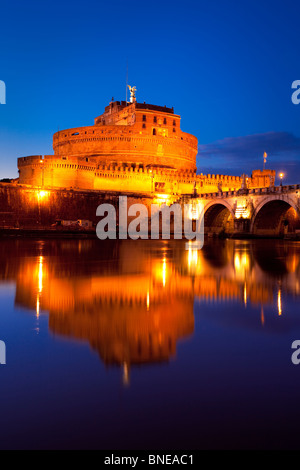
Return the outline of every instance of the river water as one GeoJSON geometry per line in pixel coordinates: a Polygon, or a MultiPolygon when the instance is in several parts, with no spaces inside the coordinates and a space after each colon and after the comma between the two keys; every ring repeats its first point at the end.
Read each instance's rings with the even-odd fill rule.
{"type": "Polygon", "coordinates": [[[207,241],[201,251],[182,241],[114,241],[53,239],[49,240],[1,239],[0,246],[0,338],[6,344],[6,365],[0,365],[1,415],[0,448],[34,448],[163,449],[238,449],[299,448],[298,431],[300,367],[292,363],[292,343],[300,338],[300,243],[277,240],[225,241],[207,241]]]}

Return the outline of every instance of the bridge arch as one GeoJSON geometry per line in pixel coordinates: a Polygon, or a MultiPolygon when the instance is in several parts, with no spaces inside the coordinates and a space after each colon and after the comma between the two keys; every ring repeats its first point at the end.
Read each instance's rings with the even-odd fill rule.
{"type": "Polygon", "coordinates": [[[293,232],[297,229],[300,229],[300,212],[294,200],[288,195],[280,196],[269,196],[264,198],[255,209],[252,218],[250,228],[250,233],[263,236],[282,236],[289,232],[293,232]]]}
{"type": "Polygon", "coordinates": [[[227,233],[225,234],[233,233],[234,229],[234,211],[232,207],[228,201],[219,199],[209,202],[204,208],[204,227],[205,233],[210,234],[214,234],[227,233]]]}

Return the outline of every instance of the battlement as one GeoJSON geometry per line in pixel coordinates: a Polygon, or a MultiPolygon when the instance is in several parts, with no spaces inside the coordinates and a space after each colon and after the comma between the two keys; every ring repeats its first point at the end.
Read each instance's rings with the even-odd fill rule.
{"type": "MultiPolygon", "coordinates": [[[[213,193],[219,191],[235,191],[241,188],[243,183],[243,177],[226,175],[197,175],[194,169],[177,169],[153,165],[146,165],[141,162],[137,163],[116,162],[102,163],[95,157],[52,155],[39,156],[19,157],[18,166],[20,174],[19,183],[47,187],[93,190],[105,190],[112,191],[146,193],[154,194],[155,192],[173,195],[193,194],[196,189],[197,194],[213,193]]],[[[247,186],[251,188],[256,186],[257,181],[255,177],[247,179],[247,186]]]]}
{"type": "Polygon", "coordinates": [[[99,116],[95,118],[95,125],[104,124],[111,124],[116,125],[120,124],[120,120],[124,120],[127,125],[133,125],[136,120],[131,117],[142,111],[151,111],[159,114],[163,113],[164,114],[174,115],[174,108],[168,108],[165,106],[160,106],[151,104],[143,103],[139,103],[135,102],[129,103],[125,101],[116,101],[112,100],[109,105],[105,107],[104,113],[99,116]],[[131,119],[128,119],[130,115],[131,119]]]}
{"type": "Polygon", "coordinates": [[[31,156],[19,157],[17,160],[18,164],[18,168],[20,166],[32,164],[36,164],[40,163],[43,159],[44,157],[41,155],[33,155],[35,156],[31,156]]]}
{"type": "Polygon", "coordinates": [[[170,108],[165,107],[156,105],[148,104],[144,102],[145,103],[135,103],[136,110],[137,109],[156,111],[160,113],[174,114],[174,107],[170,108]]]}
{"type": "Polygon", "coordinates": [[[120,126],[107,125],[99,127],[92,126],[73,128],[56,132],[53,136],[53,146],[55,153],[57,149],[66,143],[100,142],[102,143],[107,142],[126,142],[133,143],[141,141],[146,142],[154,141],[161,142],[161,138],[162,136],[165,144],[171,141],[178,143],[179,139],[190,146],[196,151],[198,147],[198,141],[193,135],[184,132],[180,132],[180,135],[173,135],[167,139],[158,133],[155,135],[155,139],[151,138],[145,133],[141,132],[137,134],[132,129],[127,126],[120,126]],[[125,141],[121,139],[126,137],[125,141]],[[148,140],[145,139],[147,135],[148,140]]]}

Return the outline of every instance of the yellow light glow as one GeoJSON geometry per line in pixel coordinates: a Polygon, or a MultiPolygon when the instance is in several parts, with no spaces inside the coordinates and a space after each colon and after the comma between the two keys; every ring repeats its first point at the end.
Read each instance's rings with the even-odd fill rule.
{"type": "Polygon", "coordinates": [[[245,280],[247,274],[250,268],[250,260],[249,253],[245,252],[236,252],[234,258],[234,265],[236,273],[241,279],[245,280]]]}
{"type": "Polygon", "coordinates": [[[38,289],[39,293],[42,293],[43,287],[43,258],[41,255],[39,258],[38,279],[38,289]]]}
{"type": "Polygon", "coordinates": [[[38,191],[37,192],[37,196],[39,200],[42,200],[48,197],[49,196],[49,192],[48,191],[40,190],[38,191]]]}
{"type": "Polygon", "coordinates": [[[162,275],[163,285],[165,288],[166,282],[166,258],[164,258],[163,260],[162,275]]]}
{"type": "Polygon", "coordinates": [[[189,248],[188,253],[188,266],[191,267],[192,261],[192,252],[191,248],[189,248]]]}
{"type": "Polygon", "coordinates": [[[172,201],[170,197],[170,196],[162,194],[156,194],[154,200],[154,204],[158,204],[160,206],[165,204],[169,206],[171,205],[172,201]]]}
{"type": "Polygon", "coordinates": [[[198,253],[197,249],[195,249],[191,246],[189,246],[188,255],[188,265],[190,269],[192,265],[196,266],[198,261],[198,253]]]}
{"type": "Polygon", "coordinates": [[[147,311],[149,311],[150,305],[150,295],[148,290],[147,295],[147,311]]]}
{"type": "Polygon", "coordinates": [[[247,306],[247,287],[245,282],[244,287],[244,304],[246,308],[247,306]]]}
{"type": "MultiPolygon", "coordinates": [[[[36,315],[37,319],[38,319],[40,315],[41,301],[41,296],[43,291],[44,277],[44,260],[43,256],[39,256],[37,261],[36,270],[35,268],[36,289],[37,292],[36,297],[36,315]]],[[[37,331],[39,331],[39,328],[37,328],[37,331]]]]}
{"type": "Polygon", "coordinates": [[[165,194],[156,194],[156,198],[163,200],[168,200],[169,198],[169,196],[165,194]]]}
{"type": "Polygon", "coordinates": [[[198,220],[199,218],[199,214],[197,208],[193,209],[195,208],[190,208],[189,213],[189,220],[198,220]]]}
{"type": "Polygon", "coordinates": [[[279,289],[278,292],[278,315],[281,316],[282,314],[282,302],[281,293],[281,289],[279,289]]]}
{"type": "Polygon", "coordinates": [[[39,295],[37,296],[36,307],[36,314],[38,318],[39,316],[40,310],[40,306],[39,295]]]}
{"type": "MultiPolygon", "coordinates": [[[[163,255],[164,257],[153,264],[153,272],[158,282],[163,284],[163,287],[165,287],[167,282],[168,273],[168,269],[167,260],[164,254],[163,255]]],[[[149,306],[150,304],[150,290],[149,292],[149,306]]],[[[147,288],[147,293],[148,291],[148,286],[147,288]]]]}
{"type": "Polygon", "coordinates": [[[188,211],[188,216],[189,220],[199,220],[201,214],[201,210],[202,210],[203,213],[203,208],[201,209],[201,207],[199,203],[193,201],[193,203],[189,204],[188,211]]]}
{"type": "Polygon", "coordinates": [[[36,330],[38,335],[39,331],[39,324],[40,308],[40,294],[37,294],[36,307],[36,312],[37,326],[35,330],[36,330]]]}
{"type": "Polygon", "coordinates": [[[250,218],[250,212],[248,208],[247,209],[247,204],[245,201],[241,201],[237,203],[237,207],[235,213],[235,217],[238,219],[243,218],[247,219],[250,218]]]}

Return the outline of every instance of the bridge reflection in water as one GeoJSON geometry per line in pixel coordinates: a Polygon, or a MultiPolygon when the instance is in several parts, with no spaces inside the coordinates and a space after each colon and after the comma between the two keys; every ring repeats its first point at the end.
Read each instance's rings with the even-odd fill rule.
{"type": "MultiPolygon", "coordinates": [[[[275,317],[283,317],[282,292],[298,296],[300,292],[299,280],[300,268],[300,245],[296,242],[270,241],[214,241],[206,243],[203,250],[194,250],[191,242],[189,250],[185,250],[185,243],[180,241],[132,241],[100,242],[96,240],[47,240],[43,241],[21,240],[6,240],[0,246],[0,275],[2,280],[14,280],[16,284],[16,306],[32,310],[38,319],[41,314],[49,313],[49,328],[52,333],[68,338],[87,341],[107,365],[117,364],[124,368],[124,381],[128,382],[129,370],[132,365],[166,361],[175,356],[177,341],[192,336],[194,329],[194,301],[208,302],[216,300],[222,302],[235,300],[246,307],[251,304],[257,307],[260,316],[246,319],[252,326],[269,328],[264,311],[266,306],[272,307],[272,326],[275,317]]],[[[240,322],[241,309],[235,309],[233,321],[240,322]]]]}

